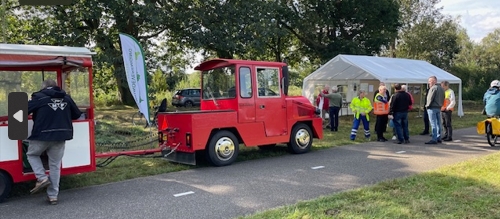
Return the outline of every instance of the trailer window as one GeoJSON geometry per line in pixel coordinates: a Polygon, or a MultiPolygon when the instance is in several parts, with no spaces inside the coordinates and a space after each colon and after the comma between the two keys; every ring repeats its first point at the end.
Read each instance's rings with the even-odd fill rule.
{"type": "Polygon", "coordinates": [[[239,71],[239,78],[240,96],[243,98],[251,98],[252,96],[252,89],[251,76],[251,72],[249,67],[241,67],[239,71]]]}
{"type": "Polygon", "coordinates": [[[257,68],[258,97],[275,97],[280,96],[279,70],[276,68],[257,68]]]}
{"type": "Polygon", "coordinates": [[[63,84],[62,89],[66,91],[67,94],[69,94],[78,106],[90,106],[90,95],[89,72],[87,68],[81,68],[70,71],[63,73],[63,84]]]}
{"type": "Polygon", "coordinates": [[[32,93],[39,91],[41,88],[43,80],[48,79],[52,79],[57,81],[57,72],[53,71],[0,71],[0,116],[8,116],[7,104],[7,100],[9,92],[26,92],[28,95],[29,100],[32,93]]]}
{"type": "Polygon", "coordinates": [[[207,71],[202,72],[203,75],[202,80],[202,98],[210,100],[212,98],[216,99],[220,99],[235,98],[235,66],[233,65],[231,66],[218,68],[207,71]]]}

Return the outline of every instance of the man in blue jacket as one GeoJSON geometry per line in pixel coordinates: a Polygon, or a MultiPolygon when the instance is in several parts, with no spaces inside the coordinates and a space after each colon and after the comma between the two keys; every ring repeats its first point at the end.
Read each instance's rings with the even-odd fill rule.
{"type": "Polygon", "coordinates": [[[489,117],[500,116],[500,81],[496,80],[493,80],[490,85],[490,89],[488,89],[484,95],[483,102],[484,100],[485,106],[485,111],[487,116],[489,117]]]}
{"type": "Polygon", "coordinates": [[[31,135],[28,139],[29,145],[27,155],[28,160],[34,171],[37,181],[35,186],[30,192],[33,194],[47,187],[47,200],[52,204],[57,204],[57,199],[59,191],[60,171],[61,163],[65,148],[65,141],[73,139],[73,129],[72,120],[78,119],[82,114],[75,103],[69,95],[58,86],[54,80],[49,79],[42,82],[42,89],[38,92],[33,93],[31,99],[28,103],[28,114],[33,113],[33,127],[31,135]],[[50,173],[48,177],[46,171],[42,163],[40,156],[45,150],[48,156],[50,173]]]}

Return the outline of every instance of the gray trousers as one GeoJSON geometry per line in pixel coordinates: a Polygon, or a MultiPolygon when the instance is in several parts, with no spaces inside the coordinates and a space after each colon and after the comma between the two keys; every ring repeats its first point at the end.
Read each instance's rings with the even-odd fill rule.
{"type": "Polygon", "coordinates": [[[38,181],[43,180],[48,177],[51,183],[51,184],[47,189],[47,194],[49,198],[57,198],[59,191],[60,174],[61,170],[61,164],[62,158],[64,154],[65,145],[65,141],[42,141],[30,140],[29,143],[27,155],[28,160],[35,174],[38,181]],[[46,171],[41,160],[40,156],[45,150],[48,156],[49,170],[49,176],[46,175],[46,171]]]}

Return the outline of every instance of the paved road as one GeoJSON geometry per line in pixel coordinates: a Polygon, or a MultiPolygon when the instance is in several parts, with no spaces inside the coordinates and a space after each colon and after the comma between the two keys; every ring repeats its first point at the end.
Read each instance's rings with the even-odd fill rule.
{"type": "Polygon", "coordinates": [[[411,144],[403,145],[373,142],[318,151],[300,155],[293,155],[242,162],[225,167],[211,167],[159,175],[103,185],[62,191],[59,205],[49,207],[44,200],[44,194],[10,199],[0,205],[0,219],[31,218],[142,218],[190,218],[232,218],[253,213],[260,210],[291,204],[316,197],[376,183],[383,180],[406,176],[491,153],[500,149],[488,147],[485,137],[477,135],[474,128],[455,130],[456,141],[433,146],[422,144],[430,138],[426,136],[412,136],[411,144]]]}

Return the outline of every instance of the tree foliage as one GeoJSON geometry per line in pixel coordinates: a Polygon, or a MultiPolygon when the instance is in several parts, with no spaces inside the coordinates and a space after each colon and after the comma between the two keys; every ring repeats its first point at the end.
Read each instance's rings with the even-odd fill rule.
{"type": "Polygon", "coordinates": [[[442,14],[441,9],[436,7],[439,0],[284,0],[257,0],[253,1],[235,0],[119,0],[112,1],[79,0],[68,6],[35,7],[19,6],[15,0],[4,0],[8,3],[0,10],[2,17],[2,34],[8,43],[84,46],[98,52],[94,59],[94,86],[97,99],[105,99],[109,96],[118,97],[121,103],[133,104],[133,99],[128,89],[125,77],[118,33],[126,33],[137,39],[145,50],[147,67],[149,75],[148,81],[152,92],[166,92],[200,82],[196,74],[186,75],[186,71],[202,60],[194,54],[201,53],[203,59],[216,57],[276,61],[282,61],[285,57],[291,67],[291,84],[302,88],[302,79],[327,61],[339,54],[386,55],[425,60],[458,76],[465,82],[464,95],[472,98],[499,74],[500,30],[496,30],[478,43],[471,42],[465,30],[453,19],[442,14]]]}
{"type": "Polygon", "coordinates": [[[459,27],[457,23],[450,19],[443,20],[442,22],[437,22],[432,19],[426,19],[412,26],[402,37],[400,45],[397,48],[397,56],[415,59],[426,60],[435,65],[445,70],[450,70],[455,57],[460,51],[460,47],[458,41],[458,35],[459,27]]]}
{"type": "Polygon", "coordinates": [[[323,63],[339,54],[360,54],[369,55],[377,53],[381,50],[381,46],[387,44],[393,40],[397,34],[397,30],[400,25],[399,19],[399,4],[393,0],[370,0],[332,1],[306,0],[298,1],[288,0],[286,1],[281,1],[281,8],[279,12],[280,18],[280,24],[287,29],[301,41],[300,47],[303,55],[313,58],[317,58],[323,63]]]}

